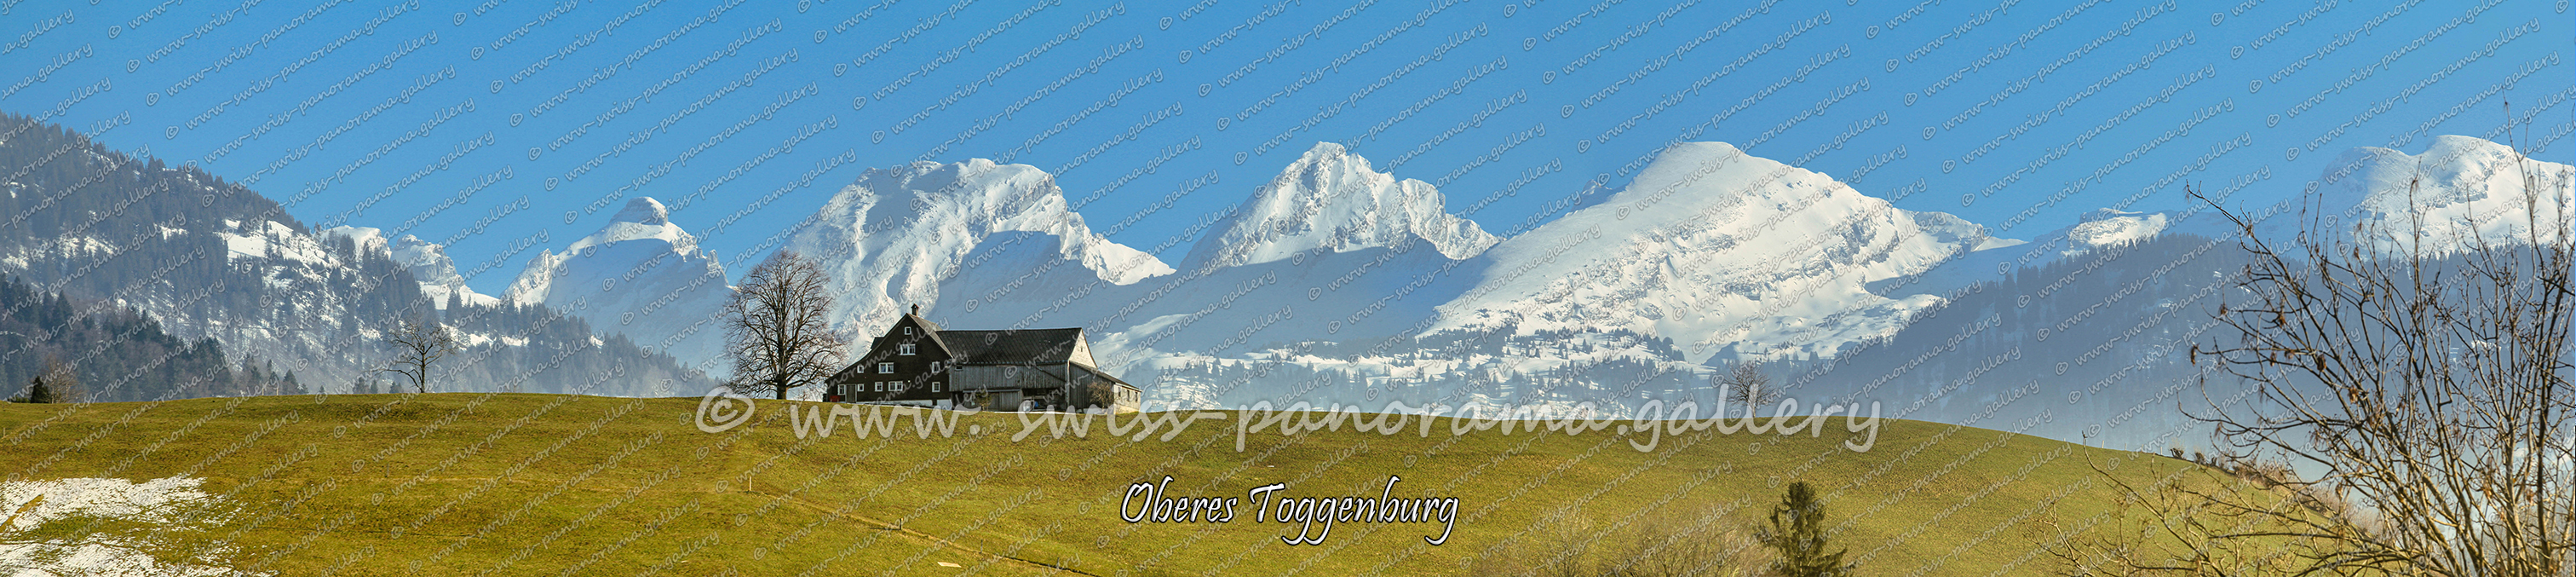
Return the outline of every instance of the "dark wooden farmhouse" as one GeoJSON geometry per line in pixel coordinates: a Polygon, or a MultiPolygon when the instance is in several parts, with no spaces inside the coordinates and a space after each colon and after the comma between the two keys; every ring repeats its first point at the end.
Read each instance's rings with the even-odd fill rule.
{"type": "Polygon", "coordinates": [[[1141,390],[1097,368],[1081,329],[946,330],[920,316],[917,304],[874,341],[857,361],[827,380],[826,401],[916,405],[943,409],[972,408],[1012,412],[1027,403],[1029,409],[1045,411],[1104,410],[1129,413],[1140,409],[1141,390]]]}

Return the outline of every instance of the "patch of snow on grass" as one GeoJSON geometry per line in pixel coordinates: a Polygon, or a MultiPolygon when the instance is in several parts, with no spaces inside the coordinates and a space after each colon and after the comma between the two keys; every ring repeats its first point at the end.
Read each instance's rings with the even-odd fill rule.
{"type": "Polygon", "coordinates": [[[179,511],[213,504],[213,499],[200,489],[202,479],[174,477],[136,483],[122,479],[80,478],[0,483],[0,516],[0,573],[18,575],[179,576],[226,576],[243,574],[223,568],[185,563],[167,563],[142,549],[142,541],[104,533],[85,535],[76,539],[34,540],[25,534],[50,522],[76,516],[99,517],[146,523],[181,523],[179,511]]]}
{"type": "Polygon", "coordinates": [[[138,483],[117,479],[82,478],[0,483],[0,501],[16,514],[14,523],[0,527],[0,531],[17,532],[33,528],[49,520],[77,514],[124,518],[157,522],[170,520],[161,513],[172,506],[205,503],[209,496],[197,489],[203,480],[190,478],[174,477],[138,483]],[[40,494],[46,499],[29,510],[17,512],[40,494]]]}

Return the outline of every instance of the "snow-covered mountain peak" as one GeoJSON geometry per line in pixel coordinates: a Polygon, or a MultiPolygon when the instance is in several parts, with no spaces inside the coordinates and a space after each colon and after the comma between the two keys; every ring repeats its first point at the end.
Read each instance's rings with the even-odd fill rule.
{"type": "Polygon", "coordinates": [[[953,163],[918,162],[867,171],[825,203],[812,226],[798,233],[787,247],[820,262],[833,277],[838,298],[834,320],[839,326],[874,329],[891,320],[900,306],[911,304],[961,313],[977,310],[984,303],[1029,291],[1100,282],[1123,286],[1174,271],[1152,255],[1108,240],[1090,229],[1081,215],[1072,211],[1052,176],[1033,166],[971,159],[953,163]],[[942,294],[943,285],[978,288],[969,294],[942,294]]]}
{"type": "Polygon", "coordinates": [[[577,241],[567,248],[567,252],[576,251],[591,247],[641,240],[658,241],[658,245],[666,247],[668,252],[688,254],[697,252],[697,239],[675,224],[668,220],[668,210],[657,200],[647,197],[639,197],[632,200],[611,218],[611,222],[592,234],[577,241]]]}
{"type": "Polygon", "coordinates": [[[912,223],[905,229],[928,234],[924,239],[936,244],[979,240],[994,233],[1027,232],[1054,235],[1058,242],[1052,247],[1059,256],[1079,262],[1102,280],[1124,285],[1174,270],[1153,256],[1107,240],[1090,230],[1083,216],[1072,211],[1052,175],[1026,164],[999,164],[987,159],[977,158],[946,164],[918,161],[900,167],[868,171],[829,202],[826,209],[866,219],[848,222],[890,229],[897,223],[912,223]],[[968,233],[945,239],[949,233],[968,233]]]}
{"type": "Polygon", "coordinates": [[[463,279],[456,271],[452,259],[444,253],[442,245],[427,242],[407,233],[389,244],[388,251],[393,260],[410,268],[416,277],[423,283],[462,283],[463,279]]]}
{"type": "Polygon", "coordinates": [[[668,210],[654,198],[634,198],[598,231],[576,241],[561,251],[540,251],[504,293],[504,298],[519,303],[541,303],[563,312],[586,318],[595,329],[624,333],[637,344],[654,351],[667,352],[686,365],[718,373],[712,362],[721,351],[720,332],[713,327],[718,313],[731,294],[726,272],[713,251],[698,251],[696,238],[668,219],[668,210]]]}
{"type": "Polygon", "coordinates": [[[2352,218],[2388,227],[2380,242],[2384,251],[2401,252],[2411,241],[2405,229],[2415,215],[2423,216],[2425,238],[2437,244],[2426,247],[2440,253],[2469,246],[2473,235],[2491,241],[2548,239],[2571,203],[2571,166],[2526,158],[2509,146],[2469,136],[2444,135],[2434,137],[2423,153],[2412,155],[2386,148],[2360,147],[2346,151],[2324,169],[2322,199],[2331,210],[2353,209],[2352,218]],[[2528,199],[2538,214],[2525,214],[2528,199]]]}
{"type": "Polygon", "coordinates": [[[1246,265],[1287,259],[1305,251],[1324,250],[1343,252],[1380,247],[1401,248],[1420,240],[1450,259],[1472,258],[1500,241],[1472,221],[1446,213],[1445,198],[1430,184],[1373,170],[1367,160],[1332,142],[1320,142],[1266,183],[1195,246],[1185,261],[1187,268],[1246,265]]]}
{"type": "Polygon", "coordinates": [[[639,197],[632,200],[613,217],[611,221],[656,226],[669,224],[667,208],[657,200],[649,197],[639,197]]]}
{"type": "Polygon", "coordinates": [[[2520,182],[2490,182],[2495,180],[2518,181],[2521,173],[2513,164],[2518,155],[2508,146],[2468,136],[2442,135],[2431,138],[2424,152],[2413,155],[2382,147],[2355,147],[2344,152],[2324,169],[2330,197],[2338,197],[2384,215],[2404,214],[2409,206],[2439,206],[2484,200],[2489,196],[2489,184],[2510,185],[2518,191],[2520,182]]]}
{"type": "Polygon", "coordinates": [[[1867,291],[1866,283],[1918,273],[1958,252],[1996,244],[1983,227],[1949,215],[1901,210],[1817,173],[1747,154],[1727,143],[1682,143],[1668,148],[1622,192],[1492,247],[1482,281],[1462,298],[1441,306],[1442,320],[1432,331],[1512,329],[1519,332],[1619,328],[1676,339],[1685,357],[1697,363],[1719,354],[1760,359],[1799,353],[1830,355],[1844,344],[1881,335],[1901,327],[1909,311],[1940,302],[1927,294],[1893,300],[1867,291]]]}

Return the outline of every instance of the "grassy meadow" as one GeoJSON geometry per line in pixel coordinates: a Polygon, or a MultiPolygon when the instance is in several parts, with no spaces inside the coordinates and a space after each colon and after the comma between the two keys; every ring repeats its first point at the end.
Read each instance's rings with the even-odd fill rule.
{"type": "Polygon", "coordinates": [[[2235,482],[2186,461],[1983,429],[1889,420],[1870,453],[1847,452],[1840,425],[1819,436],[1694,433],[1665,437],[1652,453],[1629,448],[1636,434],[1477,431],[1455,436],[1444,418],[1420,436],[1418,419],[1397,435],[1353,430],[1247,434],[1238,453],[1235,418],[1200,420],[1166,441],[1167,425],[1140,441],[1093,422],[1086,437],[1053,438],[1043,429],[1017,442],[1022,416],[984,413],[958,419],[954,435],[920,438],[907,418],[893,436],[856,437],[845,420],[828,436],[795,434],[785,407],[819,404],[764,400],[743,426],[714,434],[698,429],[699,398],[637,399],[527,394],[437,394],[270,397],[76,405],[0,404],[0,480],[199,477],[210,499],[171,523],[75,515],[0,535],[0,542],[67,542],[116,536],[164,560],[278,575],[1034,575],[1478,574],[1616,558],[1661,535],[1716,548],[1738,568],[1764,559],[1750,536],[1790,481],[1807,480],[1823,494],[1836,543],[1865,575],[2051,575],[2063,566],[2043,545],[2085,538],[2117,539],[2147,513],[2122,504],[2126,488],[2235,482]],[[1124,522],[1120,512],[1130,484],[1168,477],[1167,497],[1244,497],[1251,488],[1283,482],[1285,497],[1378,496],[1394,474],[1396,497],[1457,497],[1454,535],[1437,547],[1426,543],[1444,524],[1338,523],[1320,545],[1286,545],[1302,525],[1256,521],[1249,501],[1227,522],[1124,522]]]}

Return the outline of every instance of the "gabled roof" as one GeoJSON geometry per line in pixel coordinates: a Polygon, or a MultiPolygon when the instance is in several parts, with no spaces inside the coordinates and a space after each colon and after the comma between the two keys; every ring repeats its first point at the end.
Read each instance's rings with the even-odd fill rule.
{"type": "Polygon", "coordinates": [[[940,337],[942,330],[939,325],[915,314],[907,313],[903,315],[902,320],[910,320],[922,329],[939,350],[948,351],[953,355],[957,349],[950,346],[948,342],[940,337]]]}
{"type": "Polygon", "coordinates": [[[1081,328],[981,330],[933,330],[934,335],[951,356],[953,363],[963,365],[1021,364],[1050,364],[1068,362],[1082,336],[1081,328]]]}
{"type": "Polygon", "coordinates": [[[928,331],[935,333],[942,330],[939,325],[915,314],[907,313],[902,317],[911,320],[928,331]]]}

